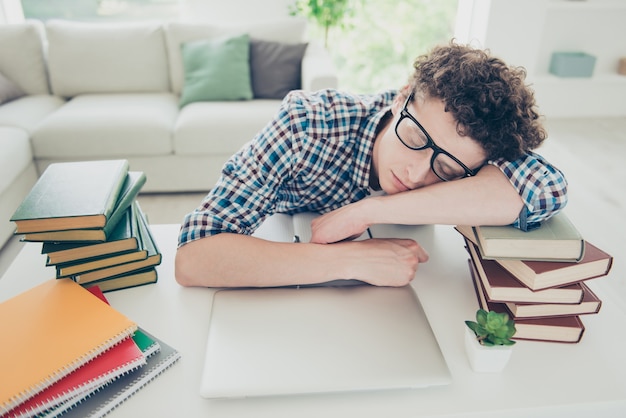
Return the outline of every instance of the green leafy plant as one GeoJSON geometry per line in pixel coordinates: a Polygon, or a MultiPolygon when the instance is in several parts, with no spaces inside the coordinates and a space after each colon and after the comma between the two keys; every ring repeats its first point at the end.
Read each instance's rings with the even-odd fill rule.
{"type": "Polygon", "coordinates": [[[506,345],[512,345],[516,343],[510,339],[516,332],[514,321],[505,313],[499,313],[492,311],[488,312],[480,308],[476,313],[476,321],[465,321],[466,324],[476,335],[477,340],[484,346],[506,345]]]}
{"type": "Polygon", "coordinates": [[[328,33],[330,28],[340,24],[349,10],[349,0],[297,0],[295,4],[295,9],[292,9],[292,14],[303,15],[315,21],[324,31],[324,44],[327,49],[328,45],[328,33]]]}

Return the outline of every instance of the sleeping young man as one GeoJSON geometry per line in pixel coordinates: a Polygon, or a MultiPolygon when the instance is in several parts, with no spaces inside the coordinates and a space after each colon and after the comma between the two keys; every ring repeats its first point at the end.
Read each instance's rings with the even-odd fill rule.
{"type": "Polygon", "coordinates": [[[533,151],[546,139],[532,92],[525,84],[525,70],[507,64],[483,50],[450,43],[416,59],[409,83],[400,90],[371,95],[355,95],[333,90],[313,92],[294,91],[286,96],[275,118],[262,131],[227,162],[218,181],[196,210],[186,216],[181,228],[175,263],[176,280],[183,286],[235,287],[311,284],[340,279],[354,279],[380,286],[404,286],[413,279],[419,264],[428,260],[428,254],[417,242],[407,239],[376,239],[349,241],[374,224],[427,224],[512,225],[526,231],[561,210],[567,202],[567,183],[562,173],[533,151]],[[323,214],[312,222],[312,242],[300,244],[273,242],[250,236],[265,219],[272,214],[306,212],[323,214]]]}

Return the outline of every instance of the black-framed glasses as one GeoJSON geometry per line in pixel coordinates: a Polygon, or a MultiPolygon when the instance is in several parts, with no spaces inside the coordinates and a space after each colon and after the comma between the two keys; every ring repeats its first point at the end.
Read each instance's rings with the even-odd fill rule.
{"type": "Polygon", "coordinates": [[[465,177],[474,176],[478,170],[472,170],[465,165],[457,158],[437,145],[425,129],[414,116],[409,113],[408,109],[408,105],[415,93],[411,93],[406,100],[395,128],[396,135],[403,145],[412,150],[421,151],[429,148],[433,149],[433,154],[430,161],[432,171],[443,181],[450,181],[465,177]]]}

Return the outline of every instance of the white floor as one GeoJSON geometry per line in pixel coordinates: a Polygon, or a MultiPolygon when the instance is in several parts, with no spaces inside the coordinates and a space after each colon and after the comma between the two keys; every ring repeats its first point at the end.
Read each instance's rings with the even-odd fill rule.
{"type": "MultiPolygon", "coordinates": [[[[626,118],[590,119],[557,119],[546,122],[550,138],[538,151],[566,173],[569,183],[570,201],[565,211],[578,227],[585,238],[613,255],[615,260],[612,272],[608,277],[599,279],[607,285],[626,309],[626,269],[623,264],[626,259],[626,172],[623,165],[626,157],[626,118]]],[[[185,214],[195,208],[204,196],[201,192],[190,194],[143,194],[138,197],[141,207],[147,214],[151,223],[157,224],[170,223],[180,223],[185,214]]],[[[0,275],[3,273],[23,244],[14,238],[0,252],[0,275]]]]}

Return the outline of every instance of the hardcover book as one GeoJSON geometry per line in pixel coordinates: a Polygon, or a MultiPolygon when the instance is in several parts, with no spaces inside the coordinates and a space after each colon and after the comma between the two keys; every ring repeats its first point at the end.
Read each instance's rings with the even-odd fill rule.
{"type": "MultiPolygon", "coordinates": [[[[577,262],[562,262],[527,260],[507,258],[494,259],[512,274],[521,282],[532,290],[538,290],[561,286],[581,281],[608,275],[612,266],[613,260],[612,256],[589,242],[585,241],[585,250],[583,258],[577,262]]],[[[477,240],[472,228],[467,226],[458,226],[454,228],[468,240],[477,245],[477,240]]]]}
{"type": "Polygon", "coordinates": [[[105,279],[123,275],[127,273],[142,270],[159,265],[162,259],[162,256],[151,233],[144,214],[141,210],[137,201],[132,204],[135,211],[135,216],[138,222],[139,239],[141,248],[146,250],[148,255],[145,259],[126,263],[78,274],[71,276],[74,280],[82,285],[105,279]]]}
{"type": "Polygon", "coordinates": [[[578,262],[556,262],[508,259],[501,259],[495,260],[511,273],[519,280],[532,290],[539,290],[563,285],[608,275],[612,266],[613,261],[613,257],[604,251],[585,240],[585,252],[583,258],[578,262]]]}
{"type": "MultiPolygon", "coordinates": [[[[515,319],[516,334],[511,339],[520,340],[527,340],[566,343],[576,343],[580,341],[583,335],[585,328],[579,316],[575,315],[557,317],[526,319],[515,319]]],[[[474,264],[470,262],[470,273],[480,308],[489,311],[501,312],[509,313],[505,305],[506,304],[489,301],[481,282],[477,277],[477,272],[474,264]]]]}
{"type": "Polygon", "coordinates": [[[73,242],[86,241],[105,242],[110,238],[118,224],[122,220],[125,215],[126,210],[130,207],[146,180],[144,172],[129,172],[126,177],[123,188],[112,212],[106,222],[102,227],[78,228],[40,232],[26,233],[21,240],[28,242],[73,242]]]}
{"type": "Polygon", "coordinates": [[[0,304],[0,334],[6,343],[0,345],[0,368],[2,375],[0,382],[0,416],[61,379],[131,335],[137,328],[136,324],[80,286],[69,279],[52,279],[30,289],[0,304]]]}
{"type": "Polygon", "coordinates": [[[581,302],[583,295],[583,290],[580,283],[576,283],[558,288],[553,288],[536,291],[531,290],[521,283],[510,273],[495,261],[482,259],[475,245],[468,240],[465,241],[470,254],[472,263],[475,265],[478,278],[481,282],[489,299],[494,301],[509,302],[577,304],[581,302]]]}
{"type": "Polygon", "coordinates": [[[16,225],[16,234],[75,229],[104,228],[114,209],[128,172],[128,160],[107,160],[101,161],[59,163],[51,164],[42,174],[34,186],[14,213],[11,219],[16,225]]]}
{"type": "Polygon", "coordinates": [[[585,243],[581,235],[575,226],[563,212],[559,212],[541,224],[539,228],[529,231],[523,231],[512,226],[475,226],[471,227],[458,225],[457,229],[464,235],[469,235],[468,228],[473,229],[481,255],[485,259],[494,259],[507,258],[529,260],[558,261],[580,261],[584,255],[585,243]]]}
{"type": "Polygon", "coordinates": [[[103,292],[107,292],[117,290],[140,286],[142,285],[156,283],[158,280],[158,276],[156,268],[152,267],[144,270],[140,270],[92,282],[85,285],[86,288],[91,288],[91,286],[98,286],[103,292]]]}
{"type": "Polygon", "coordinates": [[[529,303],[522,303],[506,302],[506,307],[514,318],[535,318],[561,316],[592,314],[599,313],[602,302],[597,296],[585,283],[580,283],[583,290],[583,297],[581,302],[577,304],[559,304],[529,303]]]}
{"type": "Polygon", "coordinates": [[[133,210],[129,207],[124,211],[124,215],[121,221],[117,224],[108,240],[102,243],[84,242],[44,242],[42,246],[42,253],[47,255],[47,266],[79,261],[97,257],[128,252],[138,250],[139,244],[137,236],[137,223],[134,217],[133,210]]]}

